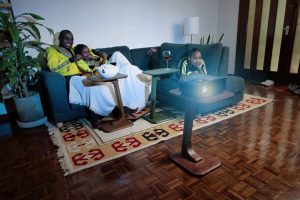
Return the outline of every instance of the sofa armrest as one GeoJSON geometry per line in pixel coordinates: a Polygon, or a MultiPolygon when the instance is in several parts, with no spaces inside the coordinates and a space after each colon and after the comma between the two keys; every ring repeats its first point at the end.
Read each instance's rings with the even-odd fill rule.
{"type": "Polygon", "coordinates": [[[60,113],[67,112],[71,109],[69,104],[67,90],[66,85],[66,81],[64,76],[58,73],[54,72],[43,71],[41,75],[42,81],[42,83],[44,87],[44,93],[46,97],[47,101],[48,106],[49,105],[52,112],[50,113],[60,113]]]}
{"type": "Polygon", "coordinates": [[[234,76],[227,76],[226,85],[226,90],[234,93],[238,93],[240,92],[244,93],[244,79],[242,77],[234,76]]]}
{"type": "Polygon", "coordinates": [[[221,55],[220,59],[219,70],[218,72],[219,76],[227,76],[228,72],[228,67],[229,51],[229,47],[223,46],[222,49],[221,55]]]}

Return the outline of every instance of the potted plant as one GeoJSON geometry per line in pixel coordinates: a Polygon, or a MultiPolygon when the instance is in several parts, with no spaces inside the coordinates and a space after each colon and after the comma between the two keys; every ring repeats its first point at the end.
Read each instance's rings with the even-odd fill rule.
{"type": "Polygon", "coordinates": [[[7,84],[10,84],[15,94],[14,100],[19,117],[17,121],[18,125],[23,128],[28,128],[38,126],[44,124],[47,120],[44,114],[39,95],[37,92],[31,91],[29,90],[29,86],[36,83],[38,79],[38,75],[40,70],[40,66],[37,59],[29,55],[27,49],[32,48],[41,49],[41,47],[44,43],[40,42],[40,32],[38,27],[44,27],[53,35],[53,30],[39,23],[40,20],[45,20],[41,16],[31,13],[24,13],[13,18],[10,14],[0,13],[0,32],[4,41],[1,42],[9,45],[0,48],[0,90],[7,84]]]}

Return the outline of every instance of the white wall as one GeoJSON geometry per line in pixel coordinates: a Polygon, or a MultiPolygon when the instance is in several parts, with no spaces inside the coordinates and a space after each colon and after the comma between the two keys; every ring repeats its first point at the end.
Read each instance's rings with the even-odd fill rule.
{"type": "MultiPolygon", "coordinates": [[[[218,21],[218,0],[50,0],[12,0],[13,9],[16,15],[25,12],[31,12],[42,15],[46,20],[44,24],[54,29],[55,33],[67,28],[72,31],[75,37],[75,44],[84,43],[93,48],[100,47],[108,47],[120,45],[126,45],[131,48],[146,47],[159,45],[164,42],[171,42],[182,43],[189,42],[189,36],[182,36],[182,29],[181,25],[184,18],[190,16],[200,16],[200,35],[206,35],[210,34],[217,35],[218,21]]],[[[52,38],[44,31],[42,40],[52,44],[52,38]]],[[[193,37],[194,43],[199,43],[199,37],[193,37]]]]}
{"type": "MultiPolygon", "coordinates": [[[[182,35],[182,22],[185,17],[192,16],[200,16],[200,35],[193,37],[193,43],[199,43],[200,36],[211,34],[217,40],[220,35],[224,32],[223,44],[230,47],[229,64],[229,73],[234,74],[236,48],[237,30],[239,0],[121,0],[28,0],[11,0],[15,15],[25,12],[31,12],[39,14],[46,19],[44,24],[52,28],[56,33],[64,29],[69,29],[74,33],[75,39],[75,44],[83,43],[93,48],[108,47],[122,45],[126,45],[133,48],[157,46],[164,42],[185,43],[189,42],[191,38],[182,35]]],[[[53,39],[46,31],[42,31],[42,41],[53,44],[53,39]]]]}
{"type": "Polygon", "coordinates": [[[220,36],[223,32],[224,33],[224,37],[222,42],[225,46],[229,46],[230,49],[229,54],[229,66],[228,73],[230,74],[234,74],[235,64],[236,50],[237,36],[238,18],[239,4],[239,0],[219,0],[218,15],[218,33],[220,36]]]}

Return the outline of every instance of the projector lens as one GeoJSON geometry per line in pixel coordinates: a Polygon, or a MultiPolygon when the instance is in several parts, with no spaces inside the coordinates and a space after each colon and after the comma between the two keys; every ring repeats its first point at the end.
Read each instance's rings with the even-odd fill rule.
{"type": "Polygon", "coordinates": [[[207,86],[205,84],[202,89],[202,93],[205,94],[207,91],[207,86]]]}

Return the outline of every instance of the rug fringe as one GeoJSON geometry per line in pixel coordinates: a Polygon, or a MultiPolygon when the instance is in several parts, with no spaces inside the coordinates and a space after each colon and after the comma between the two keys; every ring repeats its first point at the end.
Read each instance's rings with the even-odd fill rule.
{"type": "Polygon", "coordinates": [[[57,127],[48,122],[45,124],[48,128],[49,135],[53,144],[58,147],[57,151],[57,155],[58,161],[60,164],[62,171],[63,169],[64,175],[65,176],[66,176],[70,174],[70,167],[68,166],[67,157],[66,159],[62,146],[64,145],[60,144],[59,136],[60,132],[57,127]]]}

